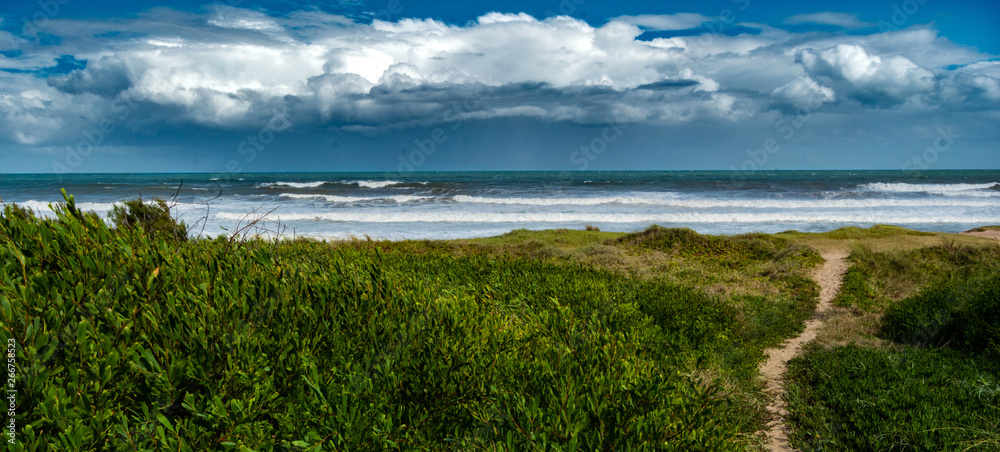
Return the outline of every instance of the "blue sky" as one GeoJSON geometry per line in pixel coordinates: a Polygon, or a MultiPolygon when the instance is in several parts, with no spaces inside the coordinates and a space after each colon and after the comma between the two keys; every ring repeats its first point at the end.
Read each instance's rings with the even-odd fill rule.
{"type": "Polygon", "coordinates": [[[1000,3],[983,1],[810,1],[605,2],[592,0],[449,2],[415,0],[322,2],[227,0],[219,3],[126,1],[49,0],[2,5],[0,16],[0,172],[242,171],[684,169],[899,169],[1000,168],[1000,38],[1000,3]]]}

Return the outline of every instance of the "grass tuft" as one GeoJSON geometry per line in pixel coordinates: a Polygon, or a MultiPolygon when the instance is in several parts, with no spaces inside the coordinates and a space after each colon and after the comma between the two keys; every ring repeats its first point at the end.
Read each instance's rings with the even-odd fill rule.
{"type": "Polygon", "coordinates": [[[986,226],[975,228],[966,232],[983,232],[996,231],[1000,231],[1000,226],[996,225],[989,225],[991,226],[986,226]]]}

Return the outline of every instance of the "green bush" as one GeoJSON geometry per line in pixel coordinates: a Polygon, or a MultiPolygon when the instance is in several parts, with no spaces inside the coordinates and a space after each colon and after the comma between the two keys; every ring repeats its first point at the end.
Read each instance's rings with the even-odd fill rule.
{"type": "Polygon", "coordinates": [[[721,236],[703,235],[687,228],[666,228],[659,226],[653,226],[643,231],[626,235],[616,239],[618,243],[638,248],[678,253],[682,255],[694,257],[714,257],[729,256],[735,259],[766,260],[773,259],[778,252],[791,246],[787,240],[764,234],[749,234],[734,236],[721,236]]]}
{"type": "Polygon", "coordinates": [[[889,307],[883,319],[882,333],[887,337],[898,342],[923,345],[948,345],[972,353],[991,353],[1000,358],[1000,272],[988,276],[975,278],[967,281],[954,281],[943,285],[928,288],[889,307]]]}
{"type": "Polygon", "coordinates": [[[178,221],[171,215],[170,208],[163,199],[156,198],[148,204],[141,199],[127,200],[115,205],[109,213],[109,218],[117,228],[140,228],[154,240],[160,238],[176,241],[188,241],[188,227],[182,222],[178,221]]]}

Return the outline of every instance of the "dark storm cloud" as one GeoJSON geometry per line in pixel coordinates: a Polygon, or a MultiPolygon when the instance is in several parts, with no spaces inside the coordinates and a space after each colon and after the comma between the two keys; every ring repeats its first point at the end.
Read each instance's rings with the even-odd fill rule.
{"type": "Polygon", "coordinates": [[[79,94],[88,93],[108,98],[113,98],[132,86],[127,67],[118,57],[104,57],[85,68],[77,69],[64,76],[50,77],[48,81],[48,85],[68,94],[79,94]]]}
{"type": "Polygon", "coordinates": [[[695,80],[662,80],[657,82],[640,85],[634,89],[653,90],[669,90],[689,87],[698,85],[700,83],[695,80]]]}

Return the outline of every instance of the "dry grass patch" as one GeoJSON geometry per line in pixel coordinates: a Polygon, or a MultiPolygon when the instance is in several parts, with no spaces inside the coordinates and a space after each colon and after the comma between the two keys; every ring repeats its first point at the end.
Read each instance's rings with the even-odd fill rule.
{"type": "Polygon", "coordinates": [[[849,345],[878,349],[895,349],[899,347],[878,336],[882,317],[882,313],[875,313],[834,306],[819,316],[825,325],[819,331],[815,343],[820,346],[827,349],[849,345]]]}
{"type": "Polygon", "coordinates": [[[995,245],[996,242],[987,238],[963,234],[917,231],[895,226],[876,225],[869,229],[851,228],[843,228],[833,231],[822,233],[804,233],[796,231],[787,231],[774,235],[791,240],[796,244],[810,246],[821,252],[825,252],[846,247],[864,247],[877,252],[901,250],[910,250],[941,245],[951,242],[960,245],[978,247],[995,245]]]}

